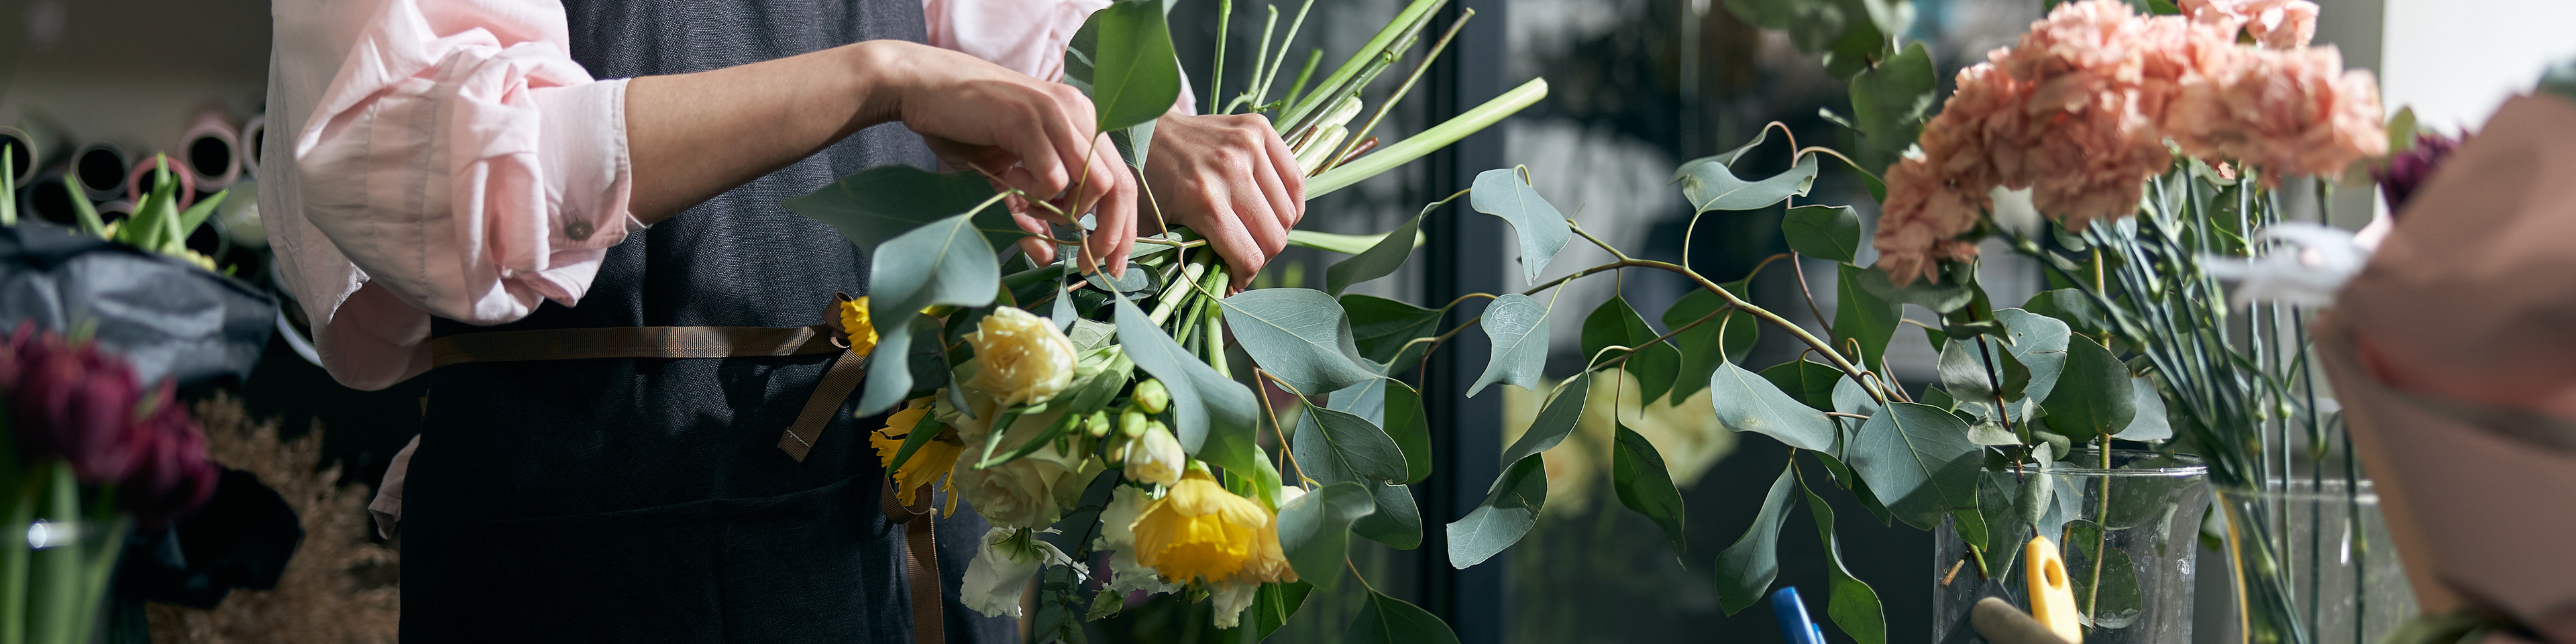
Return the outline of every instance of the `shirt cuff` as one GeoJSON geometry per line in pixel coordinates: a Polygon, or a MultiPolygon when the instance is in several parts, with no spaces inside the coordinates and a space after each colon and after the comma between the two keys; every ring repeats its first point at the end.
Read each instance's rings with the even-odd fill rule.
{"type": "Polygon", "coordinates": [[[646,227],[628,211],[631,192],[631,168],[624,109],[627,78],[529,90],[540,113],[539,156],[551,209],[548,244],[556,251],[605,248],[621,242],[627,234],[646,227]]]}

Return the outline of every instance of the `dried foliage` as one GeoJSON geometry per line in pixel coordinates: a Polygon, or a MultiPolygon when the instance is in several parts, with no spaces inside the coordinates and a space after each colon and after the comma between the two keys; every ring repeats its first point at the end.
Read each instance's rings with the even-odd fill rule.
{"type": "Polygon", "coordinates": [[[396,641],[399,611],[398,550],[369,541],[370,521],[365,507],[372,495],[365,484],[338,485],[339,467],[319,468],[323,429],[317,421],[313,431],[295,440],[280,442],[275,421],[252,423],[239,399],[220,395],[197,405],[213,459],[224,466],[250,472],[283,496],[299,516],[306,534],[274,591],[236,591],[211,612],[152,603],[148,608],[154,644],[255,642],[304,644],[387,643],[396,641]]]}

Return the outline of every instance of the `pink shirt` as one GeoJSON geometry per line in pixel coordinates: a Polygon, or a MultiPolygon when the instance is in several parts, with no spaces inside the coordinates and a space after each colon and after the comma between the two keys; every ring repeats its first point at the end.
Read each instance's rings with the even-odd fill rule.
{"type": "MultiPolygon", "coordinates": [[[[268,148],[293,153],[268,155],[262,164],[261,210],[278,257],[279,277],[304,308],[322,363],[338,381],[358,389],[381,389],[428,370],[428,320],[435,315],[475,324],[499,324],[525,317],[545,300],[576,305],[592,281],[606,250],[643,226],[627,211],[630,187],[622,79],[596,80],[570,58],[565,12],[558,0],[275,0],[268,148]]],[[[1037,78],[1053,80],[1062,74],[1062,49],[1089,14],[1108,5],[1108,0],[924,0],[930,44],[978,56],[1037,78]]]]}

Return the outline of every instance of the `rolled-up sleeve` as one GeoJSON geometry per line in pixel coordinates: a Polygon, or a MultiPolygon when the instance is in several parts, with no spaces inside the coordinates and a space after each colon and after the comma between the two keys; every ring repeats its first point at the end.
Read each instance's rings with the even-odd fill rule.
{"type": "Polygon", "coordinates": [[[375,286],[425,313],[477,324],[498,324],[524,317],[546,298],[573,305],[588,287],[606,250],[641,225],[628,213],[629,173],[623,113],[624,80],[597,82],[569,57],[563,9],[552,0],[393,0],[368,21],[293,145],[304,216],[375,286]]]}

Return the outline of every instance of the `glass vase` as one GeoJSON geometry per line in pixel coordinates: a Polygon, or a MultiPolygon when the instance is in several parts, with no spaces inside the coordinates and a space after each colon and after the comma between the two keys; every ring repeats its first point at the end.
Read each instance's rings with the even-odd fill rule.
{"type": "Polygon", "coordinates": [[[2226,548],[2238,635],[2221,641],[2272,644],[2369,644],[2414,616],[2418,609],[2369,481],[2337,478],[2275,479],[2260,489],[2220,489],[2217,494],[2226,524],[2226,548]]]}
{"type": "Polygon", "coordinates": [[[2062,560],[2073,584],[2086,644],[2177,643],[2190,642],[2198,528],[2210,497],[2205,468],[2195,457],[2136,450],[2112,450],[2106,463],[2098,451],[2079,452],[2053,466],[1981,471],[1978,513],[1951,515],[1935,533],[1933,642],[1943,642],[1965,627],[1969,610],[1979,598],[1999,592],[2025,611],[2030,606],[2023,551],[2034,536],[2046,535],[2062,560]]]}

